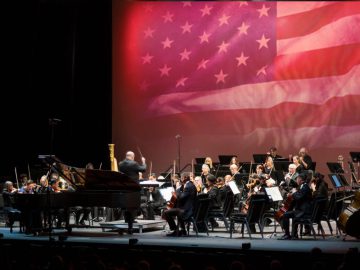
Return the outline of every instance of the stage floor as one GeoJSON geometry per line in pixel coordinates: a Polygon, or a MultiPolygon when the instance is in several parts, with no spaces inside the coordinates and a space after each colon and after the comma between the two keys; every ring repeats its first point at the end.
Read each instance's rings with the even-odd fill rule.
{"type": "MultiPolygon", "coordinates": [[[[129,245],[145,248],[160,249],[181,249],[202,250],[228,252],[235,252],[241,250],[245,250],[253,252],[288,252],[307,253],[316,247],[321,249],[323,253],[330,254],[343,254],[348,250],[352,248],[360,249],[360,240],[349,236],[344,239],[344,235],[330,235],[327,225],[323,224],[326,235],[325,240],[319,235],[315,241],[312,236],[305,236],[301,239],[293,240],[278,240],[283,234],[278,226],[277,233],[273,233],[275,227],[271,226],[266,226],[263,240],[259,233],[253,234],[251,240],[245,230],[244,238],[242,238],[238,228],[231,240],[229,233],[225,229],[222,223],[219,222],[220,226],[213,231],[209,230],[209,236],[204,233],[199,233],[198,238],[195,233],[190,228],[190,235],[181,237],[170,237],[165,235],[168,233],[168,227],[158,218],[151,227],[151,221],[145,221],[138,219],[138,224],[134,225],[135,231],[133,235],[127,235],[123,221],[113,222],[109,223],[107,228],[101,228],[100,223],[93,222],[96,228],[80,227],[81,228],[74,227],[70,233],[62,229],[55,229],[50,238],[48,234],[41,234],[37,236],[24,234],[19,232],[19,228],[15,227],[13,233],[10,233],[9,228],[0,225],[1,240],[8,243],[15,242],[25,242],[39,245],[46,244],[50,241],[61,242],[69,245],[109,246],[117,246],[128,247],[129,245]]],[[[335,221],[331,224],[335,230],[335,221]]]]}

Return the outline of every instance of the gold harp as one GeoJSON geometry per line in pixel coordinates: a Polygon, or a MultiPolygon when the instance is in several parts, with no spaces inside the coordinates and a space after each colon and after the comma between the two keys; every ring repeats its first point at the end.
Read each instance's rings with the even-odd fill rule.
{"type": "Polygon", "coordinates": [[[117,160],[115,157],[114,152],[115,145],[113,144],[108,144],[109,148],[110,159],[111,171],[118,171],[118,167],[117,160]]]}

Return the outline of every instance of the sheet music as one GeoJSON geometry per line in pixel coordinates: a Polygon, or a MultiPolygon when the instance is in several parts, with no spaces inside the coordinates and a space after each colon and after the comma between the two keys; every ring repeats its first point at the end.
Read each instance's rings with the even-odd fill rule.
{"type": "Polygon", "coordinates": [[[160,187],[161,186],[165,183],[163,182],[161,182],[153,180],[147,180],[139,182],[140,185],[146,185],[144,186],[149,185],[156,185],[160,187]]]}
{"type": "Polygon", "coordinates": [[[265,189],[266,193],[273,202],[279,201],[283,200],[283,198],[280,192],[279,187],[265,187],[265,189]]]}
{"type": "Polygon", "coordinates": [[[230,181],[229,183],[229,187],[230,187],[234,195],[239,194],[240,194],[240,191],[237,186],[235,182],[234,181],[230,181]]]}
{"type": "Polygon", "coordinates": [[[162,196],[166,201],[170,201],[170,200],[172,196],[172,192],[174,191],[173,187],[169,187],[160,189],[159,190],[162,196]]]}

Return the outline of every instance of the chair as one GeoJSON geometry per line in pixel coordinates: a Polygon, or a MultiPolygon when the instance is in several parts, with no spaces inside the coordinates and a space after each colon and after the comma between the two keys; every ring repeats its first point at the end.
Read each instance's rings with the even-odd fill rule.
{"type": "Polygon", "coordinates": [[[278,225],[281,229],[281,225],[278,222],[274,217],[276,212],[278,211],[279,207],[279,202],[272,202],[271,205],[270,209],[266,210],[264,210],[264,212],[261,218],[261,223],[263,228],[265,227],[265,223],[267,218],[269,219],[273,219],[274,229],[273,233],[276,233],[277,231],[277,229],[278,225]]]}
{"type": "Polygon", "coordinates": [[[251,199],[250,199],[248,211],[247,213],[233,213],[230,217],[230,238],[232,238],[232,234],[234,229],[234,224],[237,223],[241,223],[242,225],[241,231],[242,233],[242,237],[244,237],[244,225],[245,223],[250,239],[252,238],[251,235],[250,225],[253,224],[257,224],[260,230],[260,232],[263,239],[263,229],[262,225],[261,220],[266,204],[266,200],[263,195],[258,196],[253,194],[251,199]]]}
{"type": "Polygon", "coordinates": [[[327,200],[327,198],[322,198],[320,199],[315,199],[313,207],[312,212],[309,216],[305,215],[304,217],[295,218],[293,219],[292,228],[292,233],[294,237],[296,231],[297,225],[301,225],[300,234],[301,238],[302,236],[303,225],[308,225],[310,228],[315,240],[316,240],[316,235],[313,224],[317,224],[319,229],[321,230],[323,239],[325,239],[325,233],[320,222],[320,220],[326,206],[327,200]]]}
{"type": "MultiPolygon", "coordinates": [[[[330,231],[331,235],[333,235],[333,229],[330,222],[332,220],[336,222],[343,208],[343,200],[340,198],[336,198],[336,194],[334,193],[332,193],[330,197],[329,203],[327,208],[324,211],[320,219],[320,223],[322,221],[326,221],[330,231]]],[[[340,232],[339,228],[336,229],[340,232]]]]}
{"type": "MultiPolygon", "coordinates": [[[[182,220],[184,221],[186,225],[187,235],[190,235],[190,225],[192,224],[197,236],[198,236],[199,231],[197,225],[198,224],[202,224],[205,226],[207,235],[209,236],[208,227],[207,225],[208,221],[208,213],[210,205],[210,201],[212,201],[208,198],[203,198],[199,199],[199,197],[196,201],[194,212],[192,216],[191,215],[188,219],[182,220]]],[[[179,228],[179,221],[177,225],[179,228]]]]}
{"type": "MultiPolygon", "coordinates": [[[[229,228],[229,225],[227,220],[230,216],[234,209],[234,196],[232,192],[227,192],[224,201],[223,206],[219,209],[213,209],[209,210],[208,216],[209,220],[211,218],[218,218],[221,220],[223,220],[225,227],[228,232],[229,228]]],[[[212,228],[212,232],[214,230],[213,226],[212,228]]]]}

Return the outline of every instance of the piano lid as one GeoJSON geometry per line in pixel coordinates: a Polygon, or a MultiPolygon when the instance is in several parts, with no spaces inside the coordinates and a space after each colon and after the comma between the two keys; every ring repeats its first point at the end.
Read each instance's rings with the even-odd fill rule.
{"type": "Polygon", "coordinates": [[[107,170],[90,169],[86,169],[85,174],[85,184],[84,188],[87,190],[112,190],[135,191],[140,191],[141,187],[138,182],[133,180],[126,175],[120,172],[107,170]]]}

